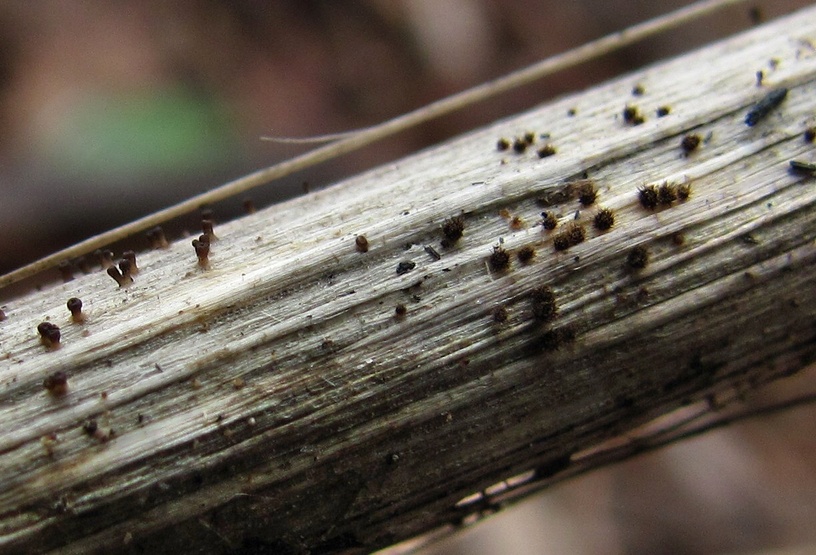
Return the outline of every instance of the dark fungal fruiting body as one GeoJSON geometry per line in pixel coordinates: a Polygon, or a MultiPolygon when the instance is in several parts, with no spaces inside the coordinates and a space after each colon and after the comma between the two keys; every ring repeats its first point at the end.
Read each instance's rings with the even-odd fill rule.
{"type": "Polygon", "coordinates": [[[557,151],[553,145],[548,143],[541,148],[537,152],[539,158],[546,158],[555,155],[557,151]]]}
{"type": "Polygon", "coordinates": [[[556,251],[562,251],[567,250],[570,246],[568,236],[564,233],[560,233],[553,238],[553,246],[556,251]]]}
{"type": "Polygon", "coordinates": [[[568,236],[570,243],[570,247],[581,243],[585,240],[586,232],[583,226],[579,224],[572,222],[567,228],[566,232],[568,236]]]}
{"type": "Polygon", "coordinates": [[[122,259],[119,263],[119,269],[123,277],[133,280],[132,276],[133,276],[132,266],[130,260],[126,259],[122,259]]]}
{"type": "Polygon", "coordinates": [[[507,309],[503,306],[496,306],[491,312],[491,316],[494,323],[499,324],[506,322],[508,318],[508,314],[507,309]]]}
{"type": "Polygon", "coordinates": [[[404,317],[407,313],[407,309],[406,305],[399,303],[395,308],[395,313],[396,317],[400,318],[404,317]]]}
{"type": "Polygon", "coordinates": [[[647,209],[652,210],[657,207],[659,198],[657,188],[653,185],[649,185],[638,188],[638,192],[639,200],[642,206],[647,209]]]}
{"type": "Polygon", "coordinates": [[[105,250],[97,249],[94,253],[102,269],[107,269],[114,266],[114,253],[109,250],[105,250]]]}
{"type": "Polygon", "coordinates": [[[677,190],[676,191],[678,200],[682,202],[686,201],[690,197],[691,191],[691,185],[688,183],[684,183],[677,186],[677,190]]]}
{"type": "Polygon", "coordinates": [[[576,334],[574,327],[570,325],[559,328],[545,331],[537,340],[537,346],[540,350],[547,351],[556,351],[570,344],[575,342],[576,334]]]}
{"type": "Polygon", "coordinates": [[[536,142],[536,136],[535,132],[529,131],[527,131],[523,136],[523,140],[529,145],[531,145],[536,142]]]}
{"type": "Polygon", "coordinates": [[[531,293],[531,305],[533,317],[537,320],[547,322],[555,318],[558,312],[555,296],[551,288],[547,286],[543,286],[534,289],[531,293]]]}
{"type": "Polygon", "coordinates": [[[656,110],[656,114],[658,118],[659,118],[663,117],[667,115],[671,112],[671,108],[668,106],[661,106],[656,110]]]}
{"type": "Polygon", "coordinates": [[[76,267],[80,269],[85,275],[91,273],[91,266],[87,259],[83,256],[77,258],[75,263],[76,267]]]}
{"type": "Polygon", "coordinates": [[[607,208],[603,208],[593,217],[593,224],[596,229],[600,231],[606,231],[610,229],[614,224],[615,218],[614,213],[611,209],[607,208]]]}
{"type": "Polygon", "coordinates": [[[686,134],[681,141],[681,147],[685,155],[687,156],[698,148],[701,142],[701,137],[697,134],[686,134]]]}
{"type": "Polygon", "coordinates": [[[159,226],[158,226],[148,231],[146,235],[150,245],[150,248],[155,250],[168,248],[169,244],[165,236],[163,229],[159,226]]]}
{"type": "Polygon", "coordinates": [[[116,266],[109,266],[106,271],[108,275],[116,281],[120,288],[128,287],[133,281],[133,277],[123,275],[120,271],[116,266]]]}
{"type": "Polygon", "coordinates": [[[670,183],[664,182],[659,186],[658,191],[658,200],[659,204],[666,206],[670,206],[677,198],[677,193],[676,186],[670,183]]]}
{"type": "Polygon", "coordinates": [[[754,126],[771,113],[775,108],[779,106],[786,97],[788,92],[788,88],[779,88],[771,91],[756,104],[746,115],[745,120],[745,124],[750,127],[754,126]]]}
{"type": "Polygon", "coordinates": [[[497,272],[503,271],[508,269],[510,265],[510,254],[505,249],[500,246],[495,246],[491,255],[488,260],[489,267],[492,271],[497,272]]]}
{"type": "Polygon", "coordinates": [[[57,396],[61,396],[66,394],[68,390],[68,379],[66,373],[62,371],[57,371],[44,379],[43,386],[51,395],[57,396]]]}
{"type": "Polygon", "coordinates": [[[815,139],[816,141],[816,127],[811,127],[807,129],[806,129],[803,135],[803,137],[804,141],[810,143],[814,142],[815,139]]]}
{"type": "Polygon", "coordinates": [[[196,254],[198,262],[198,266],[204,269],[208,269],[210,265],[209,257],[210,251],[210,244],[207,235],[201,235],[199,238],[192,241],[192,245],[196,254]]]}
{"type": "Polygon", "coordinates": [[[630,269],[637,270],[643,269],[648,265],[649,259],[649,253],[645,246],[639,245],[631,250],[627,256],[626,264],[630,269]]]}
{"type": "MultiPolygon", "coordinates": [[[[126,251],[122,254],[122,259],[129,261],[129,275],[135,275],[139,273],[139,269],[136,263],[136,256],[134,251],[130,250],[126,251]]],[[[121,270],[121,263],[120,268],[121,270]]]]}
{"type": "Polygon", "coordinates": [[[558,223],[557,219],[554,213],[545,211],[541,213],[542,218],[542,227],[546,230],[552,230],[556,228],[558,223]]]}
{"type": "Polygon", "coordinates": [[[553,238],[553,244],[556,251],[563,251],[584,241],[586,237],[586,231],[582,225],[574,222],[573,222],[568,225],[566,229],[553,238]]]}
{"type": "Polygon", "coordinates": [[[641,96],[645,94],[645,90],[643,86],[640,84],[636,84],[633,88],[631,92],[632,95],[637,97],[641,96]]]}
{"type": "Polygon", "coordinates": [[[397,275],[402,275],[407,273],[415,268],[416,264],[412,261],[402,261],[398,263],[396,270],[397,275]]]}
{"type": "Polygon", "coordinates": [[[217,236],[214,234],[214,230],[213,228],[214,224],[213,219],[203,218],[201,222],[202,234],[207,236],[210,243],[214,242],[218,240],[217,236]]]}
{"type": "Polygon", "coordinates": [[[59,347],[61,337],[60,328],[56,325],[49,322],[42,322],[37,326],[37,330],[40,336],[41,341],[44,346],[49,349],[55,349],[59,347]]]}
{"type": "Polygon", "coordinates": [[[369,244],[367,238],[363,235],[357,235],[355,238],[355,249],[360,253],[364,253],[368,252],[369,244]]]}
{"type": "Polygon", "coordinates": [[[627,105],[622,112],[622,116],[625,123],[634,126],[640,125],[646,121],[640,113],[638,108],[634,106],[627,105]]]}
{"type": "Polygon", "coordinates": [[[520,154],[524,153],[527,149],[529,145],[526,141],[521,138],[516,138],[513,143],[513,149],[516,153],[520,154]]]}
{"type": "Polygon", "coordinates": [[[66,260],[59,263],[58,268],[60,272],[63,282],[66,283],[74,279],[73,272],[73,265],[68,261],[66,260]]]}
{"type": "Polygon", "coordinates": [[[72,321],[76,323],[81,323],[85,321],[85,316],[82,312],[83,302],[78,298],[74,297],[67,301],[67,307],[71,314],[72,321]]]}
{"type": "Polygon", "coordinates": [[[505,151],[510,148],[510,142],[508,139],[504,138],[500,138],[497,142],[497,150],[500,151],[505,151]]]}
{"type": "Polygon", "coordinates": [[[597,188],[592,180],[582,180],[577,185],[577,191],[579,203],[585,207],[593,205],[597,199],[597,188]]]}
{"type": "Polygon", "coordinates": [[[530,245],[526,245],[520,249],[517,253],[517,258],[522,264],[526,264],[530,262],[535,256],[536,252],[534,248],[530,245]]]}
{"type": "Polygon", "coordinates": [[[441,227],[443,235],[442,246],[448,248],[453,246],[463,235],[464,227],[464,218],[461,216],[455,216],[444,221],[441,227]]]}

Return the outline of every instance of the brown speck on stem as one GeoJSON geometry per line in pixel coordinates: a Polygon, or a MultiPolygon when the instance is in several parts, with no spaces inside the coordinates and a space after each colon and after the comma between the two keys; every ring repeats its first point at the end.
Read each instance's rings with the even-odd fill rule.
{"type": "MultiPolygon", "coordinates": [[[[129,261],[129,275],[135,275],[139,273],[139,270],[136,263],[136,255],[134,251],[129,250],[122,253],[122,259],[129,261]]],[[[121,270],[121,264],[120,267],[121,270]]]]}
{"type": "Polygon", "coordinates": [[[536,252],[534,247],[530,245],[526,245],[521,248],[517,253],[517,258],[522,264],[526,264],[530,262],[535,256],[536,252]]]}
{"type": "Polygon", "coordinates": [[[630,269],[637,270],[643,269],[648,265],[649,259],[649,253],[645,246],[639,245],[631,250],[627,256],[626,264],[630,269]]]}
{"type": "Polygon", "coordinates": [[[701,142],[701,137],[697,134],[686,134],[681,141],[681,147],[685,155],[687,156],[698,148],[701,142]]]}
{"type": "Polygon", "coordinates": [[[0,321],[4,321],[6,319],[6,315],[4,311],[1,308],[0,311],[0,321]]]}
{"type": "Polygon", "coordinates": [[[510,255],[505,249],[500,246],[493,246],[493,252],[488,260],[489,266],[492,271],[497,272],[503,271],[508,269],[510,265],[510,255]]]}
{"type": "Polygon", "coordinates": [[[539,158],[546,158],[555,155],[557,151],[553,145],[548,143],[541,148],[537,152],[539,158]]]}
{"type": "Polygon", "coordinates": [[[639,201],[643,207],[650,210],[654,210],[658,204],[658,189],[653,185],[649,185],[638,188],[639,201]]]}
{"type": "Polygon", "coordinates": [[[45,347],[52,350],[59,348],[61,335],[60,332],[60,328],[55,324],[48,322],[43,322],[36,326],[42,343],[45,347]]]}
{"type": "Polygon", "coordinates": [[[364,253],[368,252],[369,244],[367,238],[363,235],[357,235],[355,239],[355,247],[358,253],[364,253]]]}
{"type": "Polygon", "coordinates": [[[542,286],[534,289],[531,294],[532,312],[535,319],[541,321],[550,321],[556,317],[558,311],[554,293],[550,287],[546,286],[542,286]]]}
{"type": "Polygon", "coordinates": [[[67,307],[71,314],[72,321],[76,323],[83,323],[86,319],[84,314],[82,313],[82,309],[83,303],[79,298],[73,297],[75,298],[70,298],[67,302],[67,307]]]}
{"type": "Polygon", "coordinates": [[[582,180],[577,185],[578,200],[582,206],[590,206],[594,204],[597,199],[597,188],[592,180],[582,180]]]}
{"type": "Polygon", "coordinates": [[[542,227],[546,230],[552,230],[556,228],[558,223],[557,219],[554,213],[546,211],[541,213],[542,218],[542,227]]]}
{"type": "Polygon", "coordinates": [[[66,283],[71,281],[74,279],[73,272],[73,265],[68,261],[66,260],[59,263],[58,268],[60,272],[63,282],[66,283]]]}
{"type": "Polygon", "coordinates": [[[132,277],[123,275],[116,266],[111,266],[106,269],[107,274],[117,282],[120,288],[128,287],[133,281],[132,277]]]}
{"type": "Polygon", "coordinates": [[[606,231],[610,229],[614,224],[615,218],[614,213],[611,209],[607,208],[602,208],[594,217],[593,224],[596,229],[600,231],[606,231]]]}
{"type": "Polygon", "coordinates": [[[511,230],[517,231],[522,229],[525,227],[525,223],[523,219],[519,216],[514,216],[510,219],[509,226],[511,230]]]}
{"type": "Polygon", "coordinates": [[[406,305],[399,303],[395,308],[395,313],[396,317],[400,318],[405,316],[407,313],[407,309],[406,305]]]}
{"type": "Polygon", "coordinates": [[[642,124],[645,120],[636,106],[627,105],[624,109],[622,113],[623,119],[625,123],[630,125],[635,126],[642,124]]]}
{"type": "Polygon", "coordinates": [[[245,214],[252,214],[256,212],[256,208],[252,199],[248,197],[242,201],[242,206],[245,214]]]}
{"type": "Polygon", "coordinates": [[[492,310],[491,315],[494,323],[500,324],[506,322],[508,318],[508,314],[507,309],[503,306],[497,306],[492,310]]]}
{"type": "Polygon", "coordinates": [[[43,386],[52,396],[61,396],[66,394],[68,390],[68,381],[67,374],[62,371],[57,371],[44,379],[43,386]]]}
{"type": "Polygon", "coordinates": [[[164,233],[163,229],[159,226],[158,226],[148,231],[146,235],[148,239],[151,248],[155,250],[168,248],[169,244],[164,233]]]}
{"type": "Polygon", "coordinates": [[[685,242],[685,236],[682,232],[677,232],[672,235],[672,243],[676,246],[682,246],[685,242]]]}
{"type": "Polygon", "coordinates": [[[464,226],[464,218],[461,216],[455,216],[444,221],[441,228],[444,237],[442,242],[442,246],[447,248],[451,247],[463,236],[464,226]]]}
{"type": "Polygon", "coordinates": [[[98,424],[96,420],[92,419],[87,421],[83,424],[83,431],[88,435],[93,437],[98,430],[98,424]]]}
{"type": "Polygon", "coordinates": [[[210,262],[209,263],[210,244],[206,235],[201,235],[199,238],[192,241],[192,245],[195,250],[199,267],[205,269],[209,268],[210,262]]]}

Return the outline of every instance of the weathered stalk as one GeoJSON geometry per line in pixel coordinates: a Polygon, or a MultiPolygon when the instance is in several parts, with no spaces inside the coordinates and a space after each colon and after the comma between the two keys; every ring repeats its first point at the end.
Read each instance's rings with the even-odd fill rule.
{"type": "Polygon", "coordinates": [[[274,547],[284,552],[368,551],[465,518],[485,505],[458,501],[498,481],[517,475],[527,484],[567,471],[587,449],[658,415],[726,390],[751,388],[804,367],[815,355],[816,192],[812,173],[789,171],[789,160],[814,162],[813,143],[804,138],[816,108],[816,7],[704,49],[563,99],[321,191],[216,227],[205,264],[187,240],[139,255],[133,283],[122,288],[102,270],[9,302],[0,330],[0,422],[0,549],[4,552],[230,552],[274,547]],[[790,91],[751,127],[744,121],[753,104],[781,86],[790,91]],[[59,348],[43,346],[36,327],[45,320],[60,327],[59,348]],[[524,152],[496,149],[499,138],[523,138],[528,131],[535,136],[524,152]],[[80,297],[84,321],[74,322],[65,302],[80,297]],[[579,194],[589,179],[598,190],[594,202],[579,194]],[[59,371],[67,375],[67,392],[61,395],[53,380],[59,371]],[[451,230],[452,217],[465,224],[461,239],[451,230]],[[559,226],[549,231],[541,223],[554,217],[559,226]],[[647,201],[651,185],[657,192],[656,206],[647,201]]]}

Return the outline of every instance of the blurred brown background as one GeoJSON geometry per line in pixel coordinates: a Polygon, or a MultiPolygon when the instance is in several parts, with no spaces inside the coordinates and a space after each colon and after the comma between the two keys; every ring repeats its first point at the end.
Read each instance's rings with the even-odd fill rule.
{"type": "MultiPolygon", "coordinates": [[[[328,1],[194,0],[182,2],[145,1],[136,3],[94,1],[0,2],[0,238],[0,274],[67,245],[303,151],[304,147],[261,142],[259,136],[312,136],[370,125],[687,3],[675,1],[393,0],[328,1]]],[[[562,485],[443,544],[433,553],[742,553],[797,546],[816,552],[816,457],[814,453],[814,409],[807,408],[740,426],[562,485]]],[[[804,0],[775,0],[750,3],[440,120],[252,193],[259,207],[302,192],[304,181],[314,188],[574,90],[708,42],[807,4],[804,0]]],[[[241,197],[214,207],[221,220],[240,214],[241,197]]],[[[802,390],[814,381],[800,376],[785,387],[802,390]]],[[[195,223],[192,216],[175,224],[177,230],[195,223]]],[[[133,238],[137,247],[147,247],[145,239],[133,238]]]]}

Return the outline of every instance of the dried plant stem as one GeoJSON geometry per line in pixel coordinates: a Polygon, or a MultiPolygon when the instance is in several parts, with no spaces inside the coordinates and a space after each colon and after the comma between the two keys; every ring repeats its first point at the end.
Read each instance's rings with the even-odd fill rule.
{"type": "Polygon", "coordinates": [[[704,49],[575,95],[326,189],[217,227],[204,265],[187,240],[137,257],[139,273],[121,289],[102,271],[14,300],[0,329],[0,455],[0,550],[11,552],[138,552],[370,551],[442,526],[459,524],[546,480],[581,470],[605,441],[683,405],[715,406],[739,393],[801,369],[815,357],[816,190],[813,176],[788,171],[790,159],[813,162],[813,145],[802,138],[816,107],[816,7],[704,49]],[[771,88],[788,87],[787,98],[751,128],[744,116],[771,88]],[[35,328],[44,320],[60,327],[59,349],[43,347],[35,328]],[[526,152],[496,150],[498,138],[521,136],[534,132],[526,152]],[[84,322],[74,323],[65,305],[69,298],[81,298],[84,322]],[[592,222],[603,207],[615,216],[611,229],[599,231],[592,222]],[[639,198],[654,185],[658,206],[646,209],[639,198]],[[636,126],[623,121],[627,105],[646,121],[636,126]],[[543,210],[559,225],[550,231],[540,225],[543,210]],[[687,134],[702,139],[692,151],[682,148],[687,134]],[[588,191],[585,172],[597,188],[594,204],[588,191]],[[755,85],[756,70],[765,70],[764,87],[755,85]],[[636,83],[645,93],[630,96],[636,83]]]}
{"type": "MultiPolygon", "coordinates": [[[[427,105],[378,125],[345,134],[328,135],[339,139],[301,155],[253,173],[117,228],[90,238],[0,277],[0,288],[27,278],[62,262],[88,253],[210,204],[218,202],[307,168],[338,157],[405,130],[519,87],[557,72],[583,63],[694,20],[704,17],[731,5],[745,2],[745,0],[703,0],[664,15],[601,38],[508,75],[427,105]]],[[[281,142],[299,142],[296,138],[281,142]]]]}

